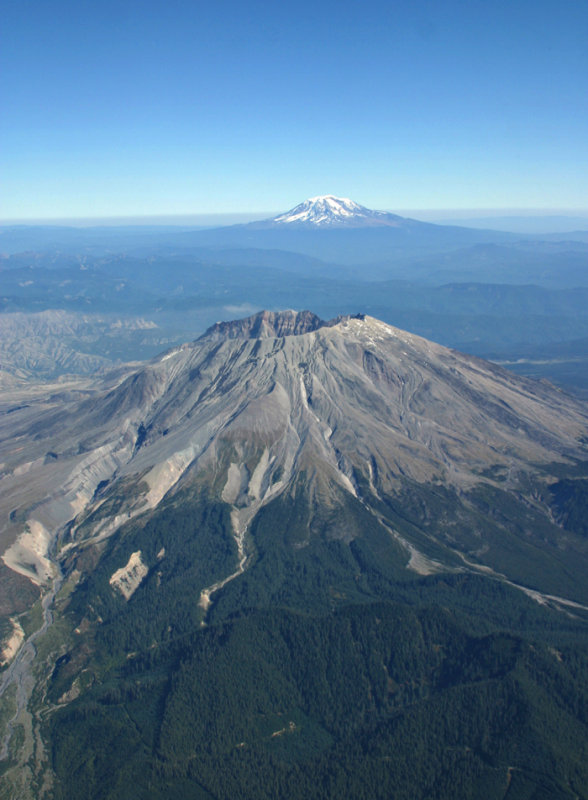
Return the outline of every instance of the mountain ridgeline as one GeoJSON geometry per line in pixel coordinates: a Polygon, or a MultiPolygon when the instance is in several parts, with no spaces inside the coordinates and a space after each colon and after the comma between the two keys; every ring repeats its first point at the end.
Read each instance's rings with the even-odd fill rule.
{"type": "Polygon", "coordinates": [[[339,317],[327,322],[311,312],[307,311],[297,312],[292,310],[279,312],[264,311],[251,317],[241,320],[226,322],[218,322],[209,328],[201,339],[219,340],[237,338],[271,338],[296,335],[313,332],[322,327],[331,327],[341,322],[345,319],[364,319],[363,315],[339,317]]]}
{"type": "Polygon", "coordinates": [[[588,363],[585,340],[588,335],[587,233],[582,231],[540,236],[428,223],[368,208],[345,197],[315,196],[274,217],[249,223],[206,229],[185,226],[134,226],[77,228],[20,226],[0,227],[0,387],[18,386],[30,378],[52,379],[71,372],[90,374],[121,362],[150,358],[169,346],[191,340],[217,320],[227,320],[265,308],[311,308],[324,319],[361,309],[370,315],[443,344],[500,361],[523,374],[547,378],[585,397],[588,392],[588,363]]]}
{"type": "MultiPolygon", "coordinates": [[[[55,625],[41,642],[31,724],[47,756],[30,767],[33,785],[50,785],[53,798],[146,798],[407,798],[588,798],[588,650],[588,545],[584,514],[588,481],[588,408],[547,383],[534,382],[358,313],[325,321],[310,312],[263,312],[246,319],[214,324],[202,337],[140,365],[123,369],[84,394],[66,393],[6,410],[0,430],[4,461],[0,505],[8,521],[3,533],[5,567],[45,596],[53,585],[55,625]]],[[[11,742],[13,781],[25,758],[11,742]]]]}

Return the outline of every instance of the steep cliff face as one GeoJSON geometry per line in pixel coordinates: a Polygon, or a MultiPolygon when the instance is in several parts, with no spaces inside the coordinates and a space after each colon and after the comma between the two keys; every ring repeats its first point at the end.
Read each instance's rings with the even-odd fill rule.
{"type": "Polygon", "coordinates": [[[225,322],[218,322],[206,331],[199,341],[209,340],[214,341],[237,338],[270,338],[299,335],[312,332],[323,327],[330,327],[343,321],[343,317],[328,321],[324,321],[310,311],[304,311],[298,312],[291,310],[278,312],[264,311],[247,318],[240,320],[225,322]]]}

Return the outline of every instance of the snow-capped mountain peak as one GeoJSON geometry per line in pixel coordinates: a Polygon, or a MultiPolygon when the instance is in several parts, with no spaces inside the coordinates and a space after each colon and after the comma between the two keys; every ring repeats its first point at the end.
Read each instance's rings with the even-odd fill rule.
{"type": "Polygon", "coordinates": [[[390,218],[399,219],[395,216],[382,211],[374,211],[363,206],[348,198],[342,198],[331,195],[324,195],[309,198],[292,209],[274,218],[272,222],[276,224],[298,224],[316,226],[320,227],[374,224],[385,222],[390,218]]]}

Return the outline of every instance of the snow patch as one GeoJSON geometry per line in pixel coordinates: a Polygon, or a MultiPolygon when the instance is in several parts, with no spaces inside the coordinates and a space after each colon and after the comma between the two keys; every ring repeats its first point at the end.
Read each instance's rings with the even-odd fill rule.
{"type": "Polygon", "coordinates": [[[373,211],[362,206],[348,198],[339,198],[332,195],[311,197],[287,212],[276,217],[272,221],[279,224],[308,223],[318,226],[327,226],[331,224],[354,219],[352,218],[364,219],[375,218],[385,216],[384,212],[373,211]]]}

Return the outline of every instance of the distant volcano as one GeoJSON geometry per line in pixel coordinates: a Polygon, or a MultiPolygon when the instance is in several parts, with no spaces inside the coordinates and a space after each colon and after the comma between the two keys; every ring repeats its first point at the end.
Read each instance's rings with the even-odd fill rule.
{"type": "MultiPolygon", "coordinates": [[[[291,209],[274,217],[237,225],[183,233],[185,245],[202,247],[271,250],[300,254],[332,264],[362,266],[360,274],[364,277],[363,265],[385,263],[395,260],[445,252],[478,244],[502,244],[518,240],[517,234],[433,224],[383,211],[369,209],[348,198],[325,195],[310,198],[291,209]]],[[[276,253],[272,262],[278,267],[282,263],[283,255],[276,253]]],[[[383,271],[377,276],[388,277],[388,270],[383,271]]]]}
{"type": "Polygon", "coordinates": [[[266,222],[278,225],[290,225],[317,228],[348,227],[395,226],[406,224],[407,220],[399,216],[387,212],[368,209],[348,198],[339,198],[332,195],[327,195],[309,198],[292,209],[266,222]]]}

